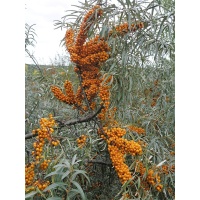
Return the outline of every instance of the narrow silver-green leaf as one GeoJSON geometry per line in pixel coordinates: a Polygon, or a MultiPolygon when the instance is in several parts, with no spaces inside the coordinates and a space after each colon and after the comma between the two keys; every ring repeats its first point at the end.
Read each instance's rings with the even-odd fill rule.
{"type": "Polygon", "coordinates": [[[76,186],[78,190],[80,195],[81,195],[82,200],[87,200],[87,199],[81,187],[78,182],[72,181],[72,183],[76,186]]]}
{"type": "Polygon", "coordinates": [[[75,163],[75,162],[77,155],[75,154],[72,159],[72,160],[71,164],[74,165],[75,163]]]}
{"type": "Polygon", "coordinates": [[[60,197],[51,197],[46,200],[62,200],[62,198],[60,197]]]}
{"type": "Polygon", "coordinates": [[[83,170],[75,170],[75,174],[74,172],[71,178],[71,180],[75,180],[76,176],[79,174],[83,175],[88,181],[89,183],[90,181],[87,175],[86,176],[86,172],[83,170]]]}
{"type": "Polygon", "coordinates": [[[64,191],[66,189],[65,185],[66,187],[66,183],[60,182],[56,182],[58,183],[54,183],[50,185],[44,189],[44,192],[49,190],[54,189],[58,187],[62,188],[64,191]]]}
{"type": "Polygon", "coordinates": [[[70,170],[69,170],[63,174],[61,178],[62,180],[67,177],[70,173],[70,170]]]}
{"type": "Polygon", "coordinates": [[[32,197],[38,192],[35,191],[33,191],[25,195],[25,199],[32,197]]]}

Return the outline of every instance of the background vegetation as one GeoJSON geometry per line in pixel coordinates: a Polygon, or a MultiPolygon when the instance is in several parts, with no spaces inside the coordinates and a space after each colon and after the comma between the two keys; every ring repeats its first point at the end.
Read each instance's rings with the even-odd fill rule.
{"type": "MultiPolygon", "coordinates": [[[[107,148],[107,144],[98,136],[94,121],[86,122],[70,126],[61,126],[68,121],[80,117],[78,112],[54,97],[50,87],[56,85],[62,88],[66,79],[72,82],[74,89],[78,87],[79,81],[74,71],[74,65],[64,66],[59,62],[51,66],[41,66],[35,61],[35,66],[25,65],[26,101],[26,116],[25,127],[27,136],[40,126],[39,119],[48,117],[50,112],[59,125],[53,134],[55,139],[60,141],[59,145],[52,146],[46,143],[43,153],[45,160],[49,160],[47,168],[42,170],[38,168],[34,169],[34,180],[39,180],[45,184],[49,181],[47,185],[39,187],[28,186],[26,192],[27,199],[122,199],[174,199],[175,187],[174,173],[175,168],[174,157],[175,138],[174,103],[175,73],[174,58],[174,1],[160,1],[156,0],[148,2],[142,1],[124,1],[118,0],[116,4],[105,1],[101,2],[91,1],[86,1],[77,5],[75,10],[64,16],[61,21],[55,21],[56,28],[67,28],[71,27],[75,30],[79,30],[80,25],[83,15],[97,3],[102,4],[103,13],[100,20],[90,27],[88,38],[92,38],[98,32],[103,38],[117,25],[127,22],[131,24],[143,21],[145,25],[144,29],[125,34],[121,37],[110,37],[108,43],[112,50],[109,58],[101,68],[101,73],[106,77],[112,75],[110,109],[116,107],[115,118],[122,128],[133,126],[145,129],[145,134],[140,134],[136,131],[132,130],[127,131],[126,138],[139,142],[143,148],[143,154],[136,157],[126,155],[126,161],[134,179],[133,185],[128,182],[122,185],[115,170],[112,165],[107,148]],[[158,191],[150,184],[145,188],[145,182],[151,169],[160,175],[160,182],[163,186],[162,190],[158,191]],[[77,142],[77,138],[84,134],[88,136],[85,145],[81,149],[77,142]],[[138,170],[139,162],[142,162],[145,169],[142,177],[138,170]]],[[[34,149],[35,138],[26,138],[26,166],[34,160],[31,154],[34,149]]],[[[33,43],[34,37],[30,37],[30,30],[34,32],[33,28],[27,26],[25,38],[26,48],[33,43]]]]}

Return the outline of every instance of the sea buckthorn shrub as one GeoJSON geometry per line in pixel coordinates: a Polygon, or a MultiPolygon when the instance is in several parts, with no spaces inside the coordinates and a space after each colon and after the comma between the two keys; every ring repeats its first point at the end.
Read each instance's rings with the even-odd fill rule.
{"type": "MultiPolygon", "coordinates": [[[[48,70],[45,70],[45,82],[42,78],[39,86],[34,92],[48,92],[46,99],[49,99],[40,110],[38,117],[48,115],[48,107],[51,101],[52,105],[49,110],[54,115],[56,130],[47,122],[52,120],[39,120],[40,128],[36,128],[36,122],[28,127],[34,129],[32,137],[27,143],[32,154],[28,156],[25,167],[26,191],[29,195],[32,190],[34,196],[40,199],[51,197],[79,199],[126,199],[174,199],[174,176],[175,172],[174,157],[175,153],[174,144],[174,77],[173,60],[163,59],[162,63],[164,67],[160,67],[161,59],[156,58],[155,63],[151,65],[145,59],[151,55],[146,52],[148,48],[157,55],[161,57],[166,49],[155,52],[154,42],[158,49],[162,47],[158,41],[164,36],[158,32],[153,34],[152,26],[160,28],[162,24],[158,19],[158,24],[145,23],[148,14],[142,8],[138,21],[133,16],[130,8],[136,6],[127,1],[124,8],[117,9],[112,5],[96,5],[83,3],[85,9],[80,8],[81,11],[74,24],[66,23],[67,29],[64,39],[66,50],[69,54],[70,66],[59,74],[56,67],[48,77],[48,70]],[[116,21],[111,19],[112,13],[119,17],[116,21]],[[73,176],[69,170],[76,170],[73,176]],[[76,161],[74,154],[81,160],[76,161]],[[72,167],[75,162],[78,168],[72,167]],[[77,175],[80,171],[83,176],[77,175]]],[[[43,100],[46,94],[42,94],[42,98],[38,99],[43,100]]]]}
{"type": "MultiPolygon", "coordinates": [[[[75,71],[80,77],[82,94],[81,97],[85,100],[85,104],[81,107],[85,111],[91,108],[92,103],[98,100],[94,97],[99,97],[100,101],[99,104],[103,107],[98,117],[103,126],[106,119],[106,115],[108,111],[110,104],[110,91],[109,93],[110,86],[105,83],[109,83],[109,77],[106,81],[102,78],[99,70],[101,64],[106,61],[109,57],[108,51],[110,50],[108,43],[98,36],[86,42],[87,31],[90,27],[91,23],[94,18],[89,15],[94,15],[95,9],[99,9],[99,6],[94,6],[85,16],[81,24],[79,32],[78,31],[77,36],[74,40],[74,31],[70,29],[66,31],[65,39],[65,43],[66,47],[70,54],[71,61],[76,64],[75,71]],[[89,21],[88,19],[90,17],[89,21]]],[[[125,153],[129,153],[134,156],[138,154],[142,155],[142,150],[140,144],[132,140],[128,141],[125,139],[121,138],[126,132],[125,130],[118,128],[114,128],[110,130],[114,133],[110,135],[104,130],[100,126],[100,132],[103,132],[102,138],[109,137],[105,140],[108,144],[108,149],[112,163],[115,168],[122,183],[122,184],[129,180],[132,177],[128,167],[125,163],[124,156],[125,153]]],[[[56,98],[69,104],[74,104],[75,108],[80,99],[79,98],[77,102],[74,98],[74,93],[71,85],[69,81],[66,81],[64,87],[68,89],[68,93],[66,90],[66,97],[64,98],[65,95],[61,92],[56,92],[57,87],[52,86],[52,91],[56,98]],[[69,99],[68,95],[72,97],[70,102],[66,101],[69,99]],[[68,87],[65,87],[66,83],[68,83],[68,87]]],[[[138,29],[134,28],[128,29],[127,22],[121,26],[117,26],[115,30],[121,34],[122,30],[126,29],[128,33],[128,31],[135,31],[138,29]]],[[[78,146],[82,147],[86,139],[83,135],[77,139],[78,146]]],[[[97,10],[97,18],[100,12],[102,15],[102,10],[97,10]]],[[[140,28],[144,28],[141,22],[137,27],[140,28]]]]}

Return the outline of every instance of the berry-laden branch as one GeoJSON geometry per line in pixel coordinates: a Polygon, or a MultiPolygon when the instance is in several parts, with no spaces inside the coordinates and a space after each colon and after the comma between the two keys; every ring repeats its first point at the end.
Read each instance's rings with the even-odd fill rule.
{"type": "Polygon", "coordinates": [[[57,146],[60,142],[54,138],[53,138],[52,134],[54,131],[54,127],[58,126],[57,125],[52,115],[50,113],[49,118],[41,118],[39,122],[40,124],[40,128],[33,130],[33,134],[37,135],[37,140],[33,143],[33,147],[34,151],[32,151],[33,161],[30,163],[26,164],[25,169],[25,184],[26,192],[29,192],[36,189],[37,188],[41,190],[45,189],[50,183],[49,181],[38,179],[40,180],[36,180],[38,174],[43,173],[45,172],[47,168],[50,161],[50,160],[44,157],[43,155],[43,151],[45,147],[46,143],[48,143],[53,146],[57,146]],[[35,172],[35,168],[39,170],[39,172],[36,176],[35,172]]]}
{"type": "MultiPolygon", "coordinates": [[[[100,113],[103,108],[103,106],[102,106],[95,112],[89,113],[87,116],[75,119],[70,120],[66,122],[63,122],[59,127],[59,128],[67,126],[74,125],[78,123],[88,122],[92,120],[100,113]]],[[[36,133],[32,134],[34,133],[30,133],[25,135],[25,139],[29,139],[37,136],[39,135],[36,133]]]]}
{"type": "MultiPolygon", "coordinates": [[[[71,29],[66,31],[65,40],[66,47],[70,55],[70,59],[75,65],[74,70],[77,74],[80,82],[80,85],[75,95],[69,80],[68,82],[70,90],[66,90],[66,94],[62,93],[61,89],[52,86],[52,91],[58,99],[70,105],[79,106],[85,111],[95,110],[98,104],[103,106],[99,114],[94,116],[94,120],[99,127],[98,134],[106,141],[112,164],[117,172],[122,184],[132,177],[128,167],[125,163],[124,154],[128,153],[133,156],[142,154],[142,149],[139,143],[132,140],[128,141],[122,137],[126,134],[126,130],[119,127],[117,123],[113,119],[110,108],[110,88],[109,83],[112,78],[111,76],[106,79],[101,75],[100,68],[109,57],[110,48],[107,41],[108,38],[101,38],[98,34],[93,38],[86,41],[87,37],[87,32],[95,21],[95,15],[97,19],[102,15],[102,11],[99,5],[95,5],[85,16],[81,24],[80,29],[75,39],[75,30],[71,29]],[[107,126],[115,126],[112,128],[108,128],[107,126]]],[[[132,31],[133,32],[144,27],[144,23],[140,22],[141,23],[128,25],[128,22],[115,27],[115,34],[111,30],[108,36],[122,36],[127,33],[132,31]]],[[[79,145],[85,142],[85,137],[78,139],[79,145]]]]}

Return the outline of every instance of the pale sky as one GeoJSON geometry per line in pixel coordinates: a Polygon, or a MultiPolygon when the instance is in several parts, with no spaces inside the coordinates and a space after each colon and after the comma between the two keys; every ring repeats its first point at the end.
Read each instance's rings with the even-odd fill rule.
{"type": "MultiPolygon", "coordinates": [[[[61,39],[65,36],[65,30],[61,29],[55,29],[54,20],[59,20],[66,14],[65,10],[75,9],[75,7],[71,7],[71,5],[79,5],[78,1],[78,0],[68,1],[70,0],[25,0],[25,23],[30,24],[28,25],[37,24],[33,27],[37,35],[35,39],[36,39],[37,43],[36,43],[34,48],[29,48],[31,52],[33,52],[39,64],[51,64],[51,60],[53,60],[57,54],[63,55],[67,55],[64,47],[61,47],[60,44],[61,39]]],[[[29,64],[33,63],[31,59],[25,56],[25,63],[29,64]]],[[[80,2],[84,0],[79,0],[80,2]]]]}

